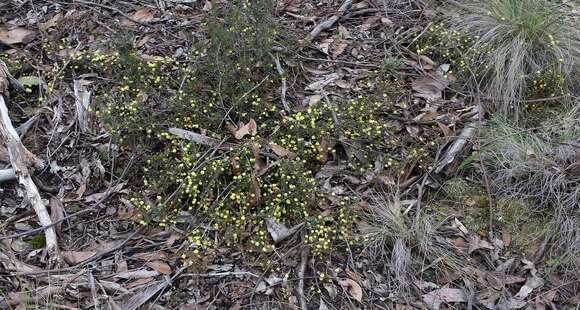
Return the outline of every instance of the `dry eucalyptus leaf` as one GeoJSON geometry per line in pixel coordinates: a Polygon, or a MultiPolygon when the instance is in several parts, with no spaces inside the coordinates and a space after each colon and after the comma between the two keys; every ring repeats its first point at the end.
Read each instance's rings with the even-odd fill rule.
{"type": "Polygon", "coordinates": [[[166,263],[160,260],[154,260],[156,261],[147,262],[145,265],[158,272],[162,274],[171,274],[171,267],[166,263]]]}
{"type": "Polygon", "coordinates": [[[64,259],[67,263],[71,265],[75,265],[83,262],[91,258],[95,255],[96,255],[96,251],[63,251],[61,254],[64,259]]]}
{"type": "Polygon", "coordinates": [[[422,76],[412,81],[412,89],[416,92],[415,95],[417,97],[422,98],[428,101],[433,101],[442,98],[442,92],[445,88],[449,86],[449,81],[445,77],[436,75],[425,75],[427,76],[422,76]]]}
{"type": "Polygon", "coordinates": [[[443,288],[435,290],[423,295],[422,299],[425,303],[430,309],[439,309],[442,303],[450,303],[467,302],[467,297],[463,290],[459,289],[451,288],[443,288]]]}
{"type": "Polygon", "coordinates": [[[9,30],[0,30],[0,42],[4,44],[8,45],[31,42],[36,36],[36,32],[35,31],[20,27],[9,30]]]}
{"type": "Polygon", "coordinates": [[[235,138],[239,140],[243,138],[244,136],[249,135],[253,136],[257,134],[257,125],[256,123],[252,118],[248,123],[238,129],[234,134],[235,138]]]}
{"type": "Polygon", "coordinates": [[[360,302],[362,302],[363,293],[361,287],[358,283],[351,279],[347,278],[338,281],[338,284],[351,295],[351,297],[360,302]]]}

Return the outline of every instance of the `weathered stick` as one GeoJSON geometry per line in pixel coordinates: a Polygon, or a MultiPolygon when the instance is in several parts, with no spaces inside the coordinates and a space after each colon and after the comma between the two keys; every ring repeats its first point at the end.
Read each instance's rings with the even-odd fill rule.
{"type": "Polygon", "coordinates": [[[306,266],[308,259],[309,251],[309,247],[304,247],[301,252],[301,261],[298,270],[298,275],[299,281],[298,286],[296,289],[298,297],[300,304],[300,310],[308,310],[307,304],[306,297],[304,293],[304,279],[306,271],[306,266]]]}
{"type": "Polygon", "coordinates": [[[31,177],[28,166],[39,166],[40,161],[24,147],[18,134],[12,124],[4,98],[9,81],[6,76],[10,75],[6,72],[6,68],[3,63],[0,69],[0,140],[7,151],[11,164],[19,183],[23,188],[26,194],[26,197],[32,206],[42,226],[50,226],[45,231],[45,239],[47,250],[53,260],[58,259],[58,245],[56,233],[52,226],[52,222],[49,214],[45,206],[42,201],[39,191],[31,177]]]}
{"type": "Polygon", "coordinates": [[[350,7],[353,1],[351,0],[345,0],[343,4],[339,8],[336,14],[332,16],[326,20],[315,26],[310,33],[306,36],[305,41],[310,42],[323,31],[332,27],[342,16],[350,7]]]}
{"type": "Polygon", "coordinates": [[[287,112],[291,111],[289,106],[286,100],[287,86],[287,81],[285,75],[285,73],[283,69],[279,58],[278,55],[274,56],[273,54],[269,53],[270,56],[274,61],[276,65],[277,70],[280,76],[282,83],[281,94],[281,98],[282,104],[284,108],[287,112]]]}

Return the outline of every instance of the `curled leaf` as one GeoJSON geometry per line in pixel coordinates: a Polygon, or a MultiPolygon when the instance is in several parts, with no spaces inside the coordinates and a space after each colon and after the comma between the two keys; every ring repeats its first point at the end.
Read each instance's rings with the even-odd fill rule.
{"type": "Polygon", "coordinates": [[[253,136],[257,134],[257,125],[256,123],[252,118],[248,123],[241,127],[235,132],[234,137],[239,140],[243,138],[244,136],[249,135],[253,136]]]}

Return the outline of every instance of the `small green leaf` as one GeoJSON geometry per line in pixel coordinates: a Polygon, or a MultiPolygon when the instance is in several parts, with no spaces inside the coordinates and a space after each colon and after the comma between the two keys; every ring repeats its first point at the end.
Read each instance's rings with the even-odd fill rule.
{"type": "Polygon", "coordinates": [[[42,249],[46,244],[45,238],[44,234],[39,234],[35,236],[29,241],[28,242],[32,247],[34,249],[42,249]]]}

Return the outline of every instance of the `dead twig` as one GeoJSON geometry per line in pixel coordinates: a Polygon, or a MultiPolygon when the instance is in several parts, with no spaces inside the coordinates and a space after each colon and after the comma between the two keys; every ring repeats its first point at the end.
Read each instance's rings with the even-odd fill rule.
{"type": "Polygon", "coordinates": [[[226,143],[217,139],[209,137],[204,135],[178,128],[169,128],[168,132],[183,139],[191,141],[200,144],[210,146],[216,148],[220,150],[229,150],[236,147],[236,145],[231,143],[226,143]]]}
{"type": "Polygon", "coordinates": [[[278,54],[277,53],[275,57],[272,53],[268,53],[270,56],[274,61],[275,62],[277,71],[280,76],[282,84],[281,89],[281,98],[282,104],[284,108],[287,112],[291,111],[286,100],[287,85],[287,81],[285,75],[285,73],[282,67],[278,54]]]}
{"type": "Polygon", "coordinates": [[[336,14],[330,17],[324,21],[315,26],[309,34],[305,37],[305,42],[309,43],[323,31],[328,29],[332,27],[344,14],[348,10],[352,4],[353,0],[345,0],[343,4],[339,8],[336,14]]]}

